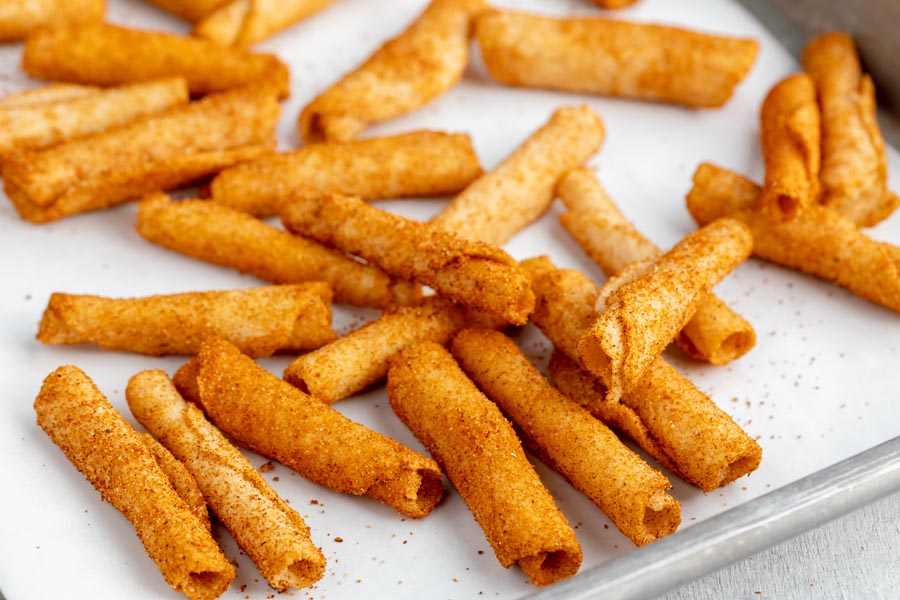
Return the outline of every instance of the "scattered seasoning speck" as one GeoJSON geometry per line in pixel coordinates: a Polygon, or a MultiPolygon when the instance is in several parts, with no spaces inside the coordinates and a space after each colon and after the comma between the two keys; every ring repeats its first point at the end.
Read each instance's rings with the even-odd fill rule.
{"type": "Polygon", "coordinates": [[[343,543],[343,541],[344,541],[342,537],[335,537],[334,540],[337,543],[343,543]]]}
{"type": "Polygon", "coordinates": [[[260,466],[259,470],[264,473],[271,471],[274,467],[273,462],[269,461],[260,466]]]}

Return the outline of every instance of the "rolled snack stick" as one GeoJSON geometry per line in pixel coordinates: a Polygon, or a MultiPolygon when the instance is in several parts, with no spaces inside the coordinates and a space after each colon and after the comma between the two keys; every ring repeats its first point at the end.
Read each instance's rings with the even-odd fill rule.
{"type": "Polygon", "coordinates": [[[88,21],[103,21],[105,6],[104,0],[5,0],[0,6],[0,42],[5,42],[22,39],[38,29],[56,25],[78,23],[88,21]]]}
{"type": "MultiPolygon", "coordinates": [[[[631,263],[654,259],[663,253],[660,249],[644,237],[624,216],[603,188],[591,169],[582,167],[572,171],[559,182],[557,192],[570,211],[559,216],[560,222],[592,260],[598,264],[609,277],[615,276],[631,263]]],[[[715,365],[722,365],[742,356],[755,345],[755,333],[751,324],[744,319],[714,294],[709,294],[698,306],[693,316],[675,337],[675,343],[688,355],[715,365]]]]}
{"type": "Polygon", "coordinates": [[[761,207],[762,212],[772,220],[781,221],[792,220],[818,200],[820,159],[820,119],[814,82],[807,74],[795,74],[779,82],[767,95],[761,108],[761,142],[766,171],[761,207]]]}
{"type": "MultiPolygon", "coordinates": [[[[759,465],[762,452],[758,444],[709,398],[667,363],[661,356],[657,356],[637,387],[626,393],[618,403],[606,401],[606,388],[598,381],[593,381],[590,386],[594,394],[592,402],[604,410],[588,409],[608,424],[621,429],[646,451],[687,481],[706,491],[711,491],[755,470],[759,465]],[[680,423],[676,430],[669,424],[680,423]]],[[[524,261],[523,265],[532,276],[537,302],[531,321],[547,336],[557,349],[573,360],[578,361],[577,342],[595,318],[594,305],[600,293],[599,288],[580,272],[569,269],[557,269],[545,256],[524,261]]],[[[579,403],[586,404],[569,387],[561,390],[579,403]]]]}
{"type": "Polygon", "coordinates": [[[49,344],[80,344],[93,342],[106,349],[127,351],[154,356],[173,354],[194,355],[207,337],[219,337],[230,341],[250,356],[268,356],[279,350],[300,351],[317,348],[335,339],[336,335],[331,328],[331,288],[321,281],[303,284],[272,286],[226,291],[195,292],[122,299],[60,293],[52,294],[40,323],[37,340],[49,344]]]}
{"type": "Polygon", "coordinates": [[[202,347],[198,356],[175,374],[176,385],[190,399],[200,404],[210,419],[227,435],[249,449],[279,461],[313,482],[338,492],[355,495],[368,495],[386,504],[401,514],[415,518],[428,515],[443,495],[440,470],[435,462],[389,438],[347,418],[323,402],[304,393],[265,370],[231,344],[222,340],[210,339],[202,347]]]}
{"type": "Polygon", "coordinates": [[[593,3],[597,6],[601,8],[609,10],[612,9],[619,9],[627,7],[637,2],[637,0],[593,0],[593,3]]]}
{"type": "Polygon", "coordinates": [[[0,97],[0,109],[8,109],[30,107],[46,104],[61,103],[97,94],[99,88],[95,86],[60,83],[52,83],[42,86],[23,90],[0,97]]]}
{"type": "Polygon", "coordinates": [[[486,398],[465,375],[451,355],[441,345],[431,342],[422,342],[406,348],[392,361],[388,376],[387,390],[392,409],[436,459],[482,528],[501,565],[507,568],[516,563],[535,585],[544,586],[573,575],[582,562],[581,549],[573,531],[530,464],[512,427],[495,404],[486,398]]]}
{"type": "Polygon", "coordinates": [[[838,32],[829,32],[813,38],[807,45],[802,56],[803,67],[815,82],[821,114],[822,133],[820,182],[822,187],[821,203],[839,212],[859,226],[873,226],[889,216],[900,203],[900,198],[887,189],[887,168],[884,142],[876,117],[877,110],[874,85],[870,77],[862,74],[859,60],[853,40],[849,35],[838,32]]]}
{"type": "Polygon", "coordinates": [[[525,434],[524,443],[544,461],[562,474],[604,512],[622,532],[637,545],[645,545],[676,530],[680,522],[680,504],[666,492],[672,486],[666,477],[652,468],[619,440],[617,436],[586,410],[554,389],[510,339],[500,332],[480,329],[464,329],[454,336],[451,351],[461,367],[484,394],[498,405],[515,426],[525,434]]]}
{"type": "Polygon", "coordinates": [[[170,451],[163,446],[151,435],[146,433],[141,436],[141,439],[171,483],[176,492],[185,502],[189,508],[201,521],[208,531],[212,529],[207,504],[193,476],[183,463],[173,456],[170,451]]]}
{"type": "Polygon", "coordinates": [[[611,401],[615,401],[636,385],[650,365],[687,323],[715,285],[751,254],[753,243],[751,232],[741,221],[723,217],[686,236],[669,251],[648,263],[634,263],[606,283],[602,289],[596,305],[597,318],[579,339],[578,350],[582,364],[591,372],[601,378],[608,387],[611,401]]]}
{"type": "Polygon", "coordinates": [[[209,40],[126,28],[104,23],[84,23],[36,31],[26,39],[22,67],[30,75],[42,79],[107,86],[175,76],[185,77],[192,95],[201,95],[245,86],[273,88],[280,99],[289,96],[289,74],[287,66],[273,55],[251,53],[237,49],[223,47],[209,40]]]}
{"type": "Polygon", "coordinates": [[[481,175],[482,171],[469,136],[432,131],[416,131],[402,134],[343,143],[320,143],[284,153],[270,155],[223,171],[211,182],[211,196],[214,201],[260,217],[277,214],[289,203],[302,202],[304,197],[335,192],[359,197],[364,200],[444,195],[457,192],[481,175]]]}
{"type": "Polygon", "coordinates": [[[180,78],[170,78],[105,89],[78,86],[86,92],[73,97],[53,98],[52,94],[43,101],[33,95],[31,100],[22,105],[13,101],[9,104],[0,104],[0,157],[19,150],[40,149],[81,136],[124,124],[141,116],[157,113],[174,106],[187,104],[189,97],[185,81],[180,78]]]}
{"type": "Polygon", "coordinates": [[[214,514],[227,528],[243,551],[250,557],[271,586],[278,590],[309,587],[322,577],[325,567],[324,556],[311,540],[309,529],[299,514],[277,495],[250,463],[216,428],[205,419],[201,410],[184,400],[166,374],[161,369],[136,373],[128,382],[126,396],[130,408],[136,419],[182,462],[193,475],[214,514]]]}
{"type": "Polygon", "coordinates": [[[694,219],[701,225],[725,215],[742,220],[753,234],[754,256],[803,272],[840,286],[865,299],[900,313],[900,250],[897,246],[870,238],[848,219],[828,207],[815,205],[791,222],[771,222],[758,211],[761,188],[746,177],[708,163],[699,166],[693,177],[694,184],[687,197],[687,207],[694,219]]]}
{"type": "Polygon", "coordinates": [[[475,14],[488,8],[484,0],[432,0],[424,12],[399,36],[387,42],[360,66],[322,93],[303,109],[298,122],[300,138],[307,143],[326,141],[350,141],[372,124],[399,116],[423,106],[453,86],[461,77],[469,61],[470,22],[475,14]]]}
{"type": "Polygon", "coordinates": [[[228,2],[228,0],[148,0],[152,3],[192,23],[200,20],[214,11],[214,10],[228,2]]]}
{"type": "Polygon", "coordinates": [[[729,100],[735,86],[746,76],[755,60],[758,48],[757,41],[702,33],[669,26],[635,23],[593,17],[581,18],[555,18],[518,12],[496,11],[479,15],[475,22],[475,34],[488,70],[494,79],[506,85],[552,89],[649,100],[658,100],[695,107],[717,107],[729,100]]]}
{"type": "Polygon", "coordinates": [[[146,117],[125,125],[70,141],[41,151],[27,152],[11,156],[2,166],[5,191],[14,204],[34,208],[39,215],[50,219],[113,206],[145,193],[185,185],[240,161],[255,158],[274,149],[275,131],[279,110],[275,96],[266,88],[252,90],[247,88],[210,96],[190,105],[172,108],[161,114],[146,117]]]}
{"type": "Polygon", "coordinates": [[[144,198],[139,204],[137,232],[147,240],[193,258],[239,270],[273,283],[295,283],[321,280],[328,283],[334,291],[334,300],[359,306],[386,307],[395,303],[408,304],[420,299],[420,288],[403,281],[394,280],[375,266],[363,264],[313,241],[281,231],[249,215],[215,203],[197,200],[174,201],[164,194],[153,194],[144,198]]]}
{"type": "Polygon", "coordinates": [[[204,600],[216,598],[226,590],[235,576],[234,568],[222,553],[207,528],[176,491],[140,435],[128,424],[84,373],[75,366],[62,366],[47,376],[34,403],[38,424],[101,495],[132,523],[147,552],[172,588],[193,599],[204,600]]]}
{"type": "Polygon", "coordinates": [[[391,275],[430,286],[448,298],[463,305],[495,315],[517,325],[524,325],[535,303],[527,275],[509,255],[495,246],[478,242],[471,242],[451,233],[439,230],[429,225],[394,215],[366,204],[356,198],[333,194],[307,200],[286,208],[282,218],[288,230],[314,239],[360,257],[379,266],[391,275]]]}
{"type": "Polygon", "coordinates": [[[221,45],[243,48],[259,42],[323,9],[330,4],[333,0],[230,0],[203,18],[194,28],[193,35],[211,40],[221,45]]]}
{"type": "Polygon", "coordinates": [[[599,148],[603,140],[604,132],[602,121],[590,107],[583,105],[557,109],[545,125],[532,134],[524,143],[491,172],[477,179],[447,205],[430,223],[434,226],[457,234],[468,239],[500,245],[505,243],[517,232],[540,217],[554,200],[556,181],[565,173],[583,162],[599,148]]]}

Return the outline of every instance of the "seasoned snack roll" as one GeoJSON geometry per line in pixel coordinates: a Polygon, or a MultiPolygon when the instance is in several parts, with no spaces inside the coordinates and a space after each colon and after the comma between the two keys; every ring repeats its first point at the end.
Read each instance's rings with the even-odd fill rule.
{"type": "Polygon", "coordinates": [[[700,225],[725,215],[742,220],[753,234],[754,255],[774,263],[798,270],[838,285],[861,297],[900,313],[900,248],[889,243],[876,241],[865,234],[849,220],[828,207],[814,205],[792,222],[778,223],[769,220],[758,210],[762,188],[742,176],[706,162],[699,166],[693,177],[694,184],[687,197],[687,208],[700,225]]]}
{"type": "Polygon", "coordinates": [[[127,123],[138,117],[160,112],[174,106],[186,104],[189,98],[186,82],[181,78],[170,78],[105,89],[78,86],[84,91],[71,97],[54,98],[52,91],[42,100],[40,95],[22,93],[11,95],[5,99],[9,102],[0,103],[0,158],[16,151],[43,148],[78,137],[127,123]],[[24,103],[17,102],[15,96],[25,95],[24,103]]]}
{"type": "Polygon", "coordinates": [[[454,234],[439,230],[427,224],[396,216],[368,205],[356,198],[334,194],[306,200],[286,208],[282,218],[288,230],[314,239],[370,261],[394,276],[428,285],[456,302],[503,318],[516,325],[524,325],[535,303],[527,275],[509,255],[495,246],[466,240],[454,234]]]}
{"type": "Polygon", "coordinates": [[[333,0],[229,0],[206,16],[194,27],[193,35],[211,40],[221,45],[244,48],[263,40],[325,8],[333,0]]]}
{"type": "Polygon", "coordinates": [[[582,560],[581,549],[573,531],[528,461],[512,427],[495,405],[482,394],[460,369],[453,357],[441,345],[431,342],[422,342],[404,349],[392,362],[388,376],[387,391],[393,410],[438,461],[483,530],[501,565],[507,567],[517,563],[534,585],[548,585],[572,575],[578,570],[582,560]]]}
{"type": "Polygon", "coordinates": [[[672,487],[667,478],[652,468],[617,438],[615,434],[586,410],[554,389],[508,337],[499,332],[480,329],[464,329],[454,336],[451,351],[461,367],[484,394],[499,406],[506,416],[525,434],[524,443],[594,502],[630,540],[640,547],[677,530],[680,521],[680,504],[666,492],[672,487]]]}
{"type": "Polygon", "coordinates": [[[337,338],[331,327],[331,289],[326,283],[313,283],[273,286],[227,291],[192,292],[139,298],[121,299],[59,293],[52,294],[40,323],[37,340],[49,344],[78,344],[94,342],[106,349],[127,351],[154,356],[170,354],[195,354],[204,340],[212,336],[229,340],[250,356],[268,356],[279,350],[298,352],[321,347],[337,338]]]}
{"type": "Polygon", "coordinates": [[[183,463],[173,456],[170,451],[162,446],[152,435],[144,433],[141,439],[171,483],[176,492],[185,502],[191,510],[205,526],[207,530],[211,530],[211,523],[207,504],[193,476],[183,463]]]}
{"type": "Polygon", "coordinates": [[[223,171],[211,183],[211,196],[214,201],[260,217],[278,214],[283,207],[291,203],[302,202],[305,197],[335,192],[359,197],[364,200],[443,195],[454,193],[464,188],[483,173],[468,135],[428,131],[416,131],[408,133],[343,143],[320,143],[284,153],[270,155],[223,171]]]}
{"type": "Polygon", "coordinates": [[[126,396],[130,409],[140,423],[145,427],[190,470],[218,520],[224,524],[242,549],[254,562],[270,585],[277,590],[310,587],[324,575],[325,561],[320,549],[313,544],[308,528],[300,515],[278,496],[251,464],[219,431],[204,418],[202,411],[182,398],[167,375],[161,369],[136,373],[128,382],[126,396]]]}
{"type": "Polygon", "coordinates": [[[845,33],[829,32],[813,38],[806,47],[802,56],[803,67],[815,82],[821,114],[822,135],[820,180],[822,188],[821,202],[860,226],[873,226],[889,216],[900,203],[900,198],[887,189],[887,170],[884,141],[876,117],[877,109],[873,82],[868,75],[863,75],[853,39],[845,33]]]}
{"type": "Polygon", "coordinates": [[[384,121],[420,108],[451,87],[461,78],[469,59],[470,22],[474,15],[489,8],[483,0],[432,0],[424,12],[400,35],[384,44],[363,64],[326,90],[302,110],[298,123],[300,138],[307,143],[326,141],[348,141],[355,138],[373,123],[384,121]]]}
{"type": "MultiPolygon", "coordinates": [[[[557,192],[570,212],[559,215],[560,222],[581,247],[603,270],[611,278],[632,263],[656,258],[663,252],[639,232],[624,216],[603,188],[592,170],[585,166],[572,171],[558,182],[557,192]]],[[[722,365],[740,357],[755,345],[755,332],[752,326],[714,294],[710,294],[698,306],[692,317],[676,336],[674,342],[688,355],[715,365],[722,365]]]]}
{"type": "Polygon", "coordinates": [[[420,299],[420,289],[406,282],[394,280],[377,267],[363,264],[313,241],[281,231],[247,214],[211,202],[196,200],[174,201],[164,194],[155,194],[146,197],[139,205],[137,231],[145,239],[177,252],[208,262],[233,268],[274,283],[293,283],[323,280],[333,288],[335,301],[361,306],[383,308],[395,304],[410,304],[420,299]]]}
{"type": "Polygon", "coordinates": [[[761,111],[761,143],[766,170],[765,183],[762,195],[761,210],[770,220],[787,221],[794,219],[807,208],[818,201],[821,139],[819,109],[817,104],[815,85],[807,74],[795,74],[779,82],[769,93],[763,103],[761,111]]]}
{"type": "MultiPolygon", "coordinates": [[[[593,401],[599,409],[588,409],[608,424],[623,430],[646,451],[687,481],[706,491],[711,491],[755,470],[759,465],[762,452],[758,444],[709,398],[667,363],[662,357],[658,356],[635,388],[622,396],[621,402],[607,402],[605,386],[590,377],[593,401]],[[680,423],[677,429],[670,425],[680,423]]],[[[578,361],[577,343],[583,333],[595,320],[594,306],[600,293],[599,288],[583,274],[570,269],[558,269],[545,257],[526,260],[522,264],[532,276],[537,303],[531,319],[560,351],[573,360],[578,361]]],[[[563,392],[584,405],[571,388],[562,388],[563,392]]]]}
{"type": "Polygon", "coordinates": [[[619,9],[627,7],[637,2],[637,0],[593,0],[593,3],[597,6],[604,9],[619,9]]]}
{"type": "Polygon", "coordinates": [[[200,404],[211,420],[227,435],[250,449],[279,461],[313,482],[339,492],[356,495],[368,495],[386,504],[401,514],[416,518],[428,515],[443,495],[440,470],[435,462],[387,437],[350,420],[321,401],[304,393],[265,370],[231,344],[222,340],[210,339],[202,347],[198,356],[175,374],[176,385],[190,399],[200,404]]]}
{"type": "Polygon", "coordinates": [[[196,22],[212,12],[217,8],[228,2],[228,0],[148,0],[152,3],[190,22],[196,22]]]}
{"type": "Polygon", "coordinates": [[[36,30],[50,26],[104,20],[105,0],[4,0],[0,5],[0,42],[5,42],[22,39],[36,30]]]}
{"type": "Polygon", "coordinates": [[[147,552],[172,588],[195,600],[210,600],[221,595],[235,577],[234,568],[222,553],[206,526],[176,491],[138,432],[128,424],[84,373],[75,366],[62,366],[47,376],[34,403],[38,424],[101,495],[132,523],[147,552]]]}
{"type": "Polygon", "coordinates": [[[221,46],[212,41],[156,32],[131,29],[103,23],[85,23],[42,30],[30,35],[26,41],[22,67],[28,74],[42,79],[107,86],[175,76],[185,77],[191,94],[199,95],[223,91],[244,86],[271,86],[280,98],[289,96],[289,74],[287,66],[273,55],[251,53],[221,46]]]}
{"type": "Polygon", "coordinates": [[[553,201],[556,181],[565,173],[583,162],[599,148],[603,140],[604,130],[601,119],[589,106],[583,106],[557,108],[545,125],[532,134],[523,144],[492,171],[476,180],[450,202],[430,223],[435,226],[466,238],[498,245],[504,244],[516,233],[542,215],[553,201]]]}
{"type": "Polygon", "coordinates": [[[86,85],[59,83],[51,83],[43,86],[27,89],[9,94],[0,98],[0,109],[22,108],[64,102],[93,95],[98,92],[99,87],[86,85]]]}
{"type": "Polygon", "coordinates": [[[492,77],[503,84],[671,102],[692,107],[717,107],[729,100],[735,86],[747,75],[756,58],[758,43],[754,40],[713,35],[667,26],[634,23],[593,17],[577,18],[556,18],[519,12],[493,11],[479,15],[475,22],[475,34],[485,63],[492,77]]]}

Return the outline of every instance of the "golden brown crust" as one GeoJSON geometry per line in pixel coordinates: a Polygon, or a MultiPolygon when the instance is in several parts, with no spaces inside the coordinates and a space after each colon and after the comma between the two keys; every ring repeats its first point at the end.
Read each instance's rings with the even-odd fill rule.
{"type": "Polygon", "coordinates": [[[229,0],[148,0],[152,3],[190,22],[195,22],[199,20],[227,2],[229,0]]]}
{"type": "Polygon", "coordinates": [[[593,3],[597,6],[604,9],[619,9],[627,7],[637,2],[637,0],[593,0],[593,3]]]}
{"type": "Polygon", "coordinates": [[[193,35],[211,40],[221,45],[245,48],[265,39],[323,9],[330,4],[333,0],[230,0],[206,15],[193,29],[193,35]]]}
{"type": "Polygon", "coordinates": [[[5,0],[0,8],[0,42],[5,42],[22,39],[33,32],[45,27],[104,20],[105,0],[5,0]]]}

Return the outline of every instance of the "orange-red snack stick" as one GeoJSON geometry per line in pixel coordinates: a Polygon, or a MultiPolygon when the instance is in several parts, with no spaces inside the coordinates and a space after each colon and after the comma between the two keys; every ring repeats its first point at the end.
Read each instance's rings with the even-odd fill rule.
{"type": "Polygon", "coordinates": [[[105,0],[5,0],[0,6],[0,42],[5,42],[22,39],[38,29],[55,25],[78,23],[88,21],[102,21],[105,8],[105,0]]]}
{"type": "Polygon", "coordinates": [[[212,12],[217,8],[228,2],[228,0],[148,0],[152,3],[190,22],[196,22],[212,12]]]}
{"type": "Polygon", "coordinates": [[[321,10],[330,4],[333,0],[225,0],[227,1],[201,19],[194,28],[193,35],[211,40],[221,45],[242,48],[250,46],[265,39],[321,10]]]}

